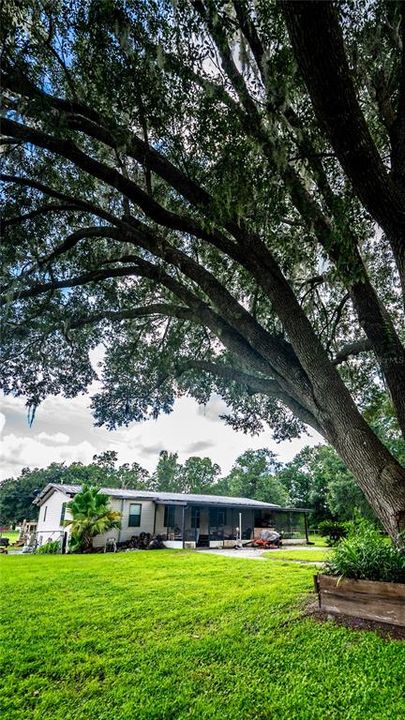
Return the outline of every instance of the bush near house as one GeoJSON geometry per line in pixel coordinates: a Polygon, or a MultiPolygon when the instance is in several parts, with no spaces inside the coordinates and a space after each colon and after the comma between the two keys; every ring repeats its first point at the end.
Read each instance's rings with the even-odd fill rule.
{"type": "Polygon", "coordinates": [[[341,540],[334,549],[326,566],[327,573],[348,578],[363,580],[392,582],[405,583],[405,549],[394,546],[392,542],[382,536],[375,526],[363,518],[350,525],[348,537],[341,540]]]}
{"type": "Polygon", "coordinates": [[[42,545],[38,547],[35,551],[36,554],[56,554],[61,552],[61,543],[58,539],[53,541],[49,541],[42,545]]]}
{"type": "Polygon", "coordinates": [[[338,522],[330,520],[325,520],[319,524],[319,534],[323,537],[325,537],[328,545],[334,545],[339,542],[342,538],[346,537],[349,531],[350,524],[346,522],[338,522]]]}

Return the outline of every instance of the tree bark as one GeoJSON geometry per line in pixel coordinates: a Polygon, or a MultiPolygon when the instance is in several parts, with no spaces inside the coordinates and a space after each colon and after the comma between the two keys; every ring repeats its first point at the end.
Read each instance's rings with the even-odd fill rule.
{"type": "Polygon", "coordinates": [[[384,231],[390,242],[397,266],[403,292],[405,298],[405,194],[402,184],[397,182],[395,176],[389,173],[380,156],[358,102],[347,59],[335,4],[329,0],[310,1],[306,0],[283,0],[280,4],[284,15],[296,59],[310,96],[316,115],[357,195],[367,210],[384,231]]]}
{"type": "Polygon", "coordinates": [[[357,419],[346,404],[342,402],[341,411],[325,423],[325,439],[333,446],[356,480],[386,531],[397,545],[404,541],[399,535],[405,531],[405,469],[395,459],[382,443],[357,411],[357,419]]]}

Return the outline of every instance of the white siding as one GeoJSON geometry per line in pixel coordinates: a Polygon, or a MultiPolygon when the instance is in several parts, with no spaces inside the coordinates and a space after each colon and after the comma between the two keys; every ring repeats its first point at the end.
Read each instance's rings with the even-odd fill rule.
{"type": "Polygon", "coordinates": [[[142,532],[153,534],[154,529],[155,507],[155,503],[152,501],[125,500],[122,512],[121,527],[121,532],[120,541],[124,542],[128,540],[134,535],[138,535],[142,532]],[[141,504],[141,511],[140,526],[138,527],[129,526],[129,514],[130,504],[141,504]]]}
{"type": "Polygon", "coordinates": [[[167,530],[165,526],[164,525],[164,519],[165,509],[163,505],[158,505],[156,511],[156,534],[165,535],[166,535],[167,530]]]}
{"type": "MultiPolygon", "coordinates": [[[[39,508],[39,513],[37,529],[37,539],[39,544],[43,544],[50,540],[57,540],[61,538],[61,534],[69,529],[60,524],[63,503],[69,502],[70,498],[64,493],[60,491],[54,491],[39,508]]],[[[68,519],[69,515],[67,511],[64,519],[68,519]]]]}
{"type": "Polygon", "coordinates": [[[139,536],[141,532],[149,533],[153,534],[154,524],[155,505],[153,501],[146,500],[127,499],[123,500],[112,498],[110,504],[112,509],[121,513],[121,529],[111,530],[104,534],[96,536],[93,541],[94,548],[104,546],[106,538],[113,538],[119,542],[128,542],[132,536],[139,536]],[[130,504],[137,504],[141,505],[141,510],[140,527],[129,526],[129,514],[130,504]]]}
{"type": "MultiPolygon", "coordinates": [[[[134,535],[138,535],[142,532],[146,532],[153,533],[154,525],[155,504],[151,501],[122,500],[111,497],[110,504],[110,508],[121,513],[121,530],[113,529],[101,535],[96,536],[93,541],[94,547],[103,547],[107,538],[115,538],[117,541],[124,542],[128,540],[134,535]],[[141,505],[141,523],[139,527],[129,527],[129,511],[131,503],[136,503],[141,505]]],[[[64,531],[69,531],[69,527],[65,528],[60,522],[62,510],[62,506],[64,502],[69,502],[71,498],[67,497],[63,492],[55,490],[39,508],[39,514],[37,530],[37,539],[40,544],[44,544],[50,539],[52,540],[59,539],[64,531]]],[[[69,513],[67,510],[65,519],[69,519],[69,513]]]]}

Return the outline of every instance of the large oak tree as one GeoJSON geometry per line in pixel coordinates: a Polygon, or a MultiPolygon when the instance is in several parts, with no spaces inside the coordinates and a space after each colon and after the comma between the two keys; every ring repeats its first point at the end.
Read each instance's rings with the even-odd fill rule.
{"type": "Polygon", "coordinates": [[[404,3],[375,0],[357,3],[182,0],[177,2],[130,0],[4,0],[2,24],[3,147],[4,351],[3,389],[26,395],[32,409],[49,393],[64,392],[68,397],[85,390],[94,376],[88,351],[103,343],[105,350],[101,389],[92,400],[96,422],[111,427],[170,410],[177,395],[188,392],[203,403],[214,389],[224,397],[230,408],[227,422],[252,432],[268,421],[278,437],[292,436],[310,425],[336,449],[394,540],[405,527],[405,471],[368,424],[362,414],[378,393],[388,395],[400,427],[405,434],[405,358],[401,293],[405,288],[405,34],[404,3]]]}

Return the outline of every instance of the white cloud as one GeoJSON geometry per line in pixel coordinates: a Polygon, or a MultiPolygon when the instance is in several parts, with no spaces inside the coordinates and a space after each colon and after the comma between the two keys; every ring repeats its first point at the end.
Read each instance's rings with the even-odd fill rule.
{"type": "Polygon", "coordinates": [[[67,434],[60,432],[54,434],[50,434],[45,432],[40,432],[36,437],[37,440],[41,442],[45,442],[59,445],[60,444],[64,444],[68,443],[70,438],[67,434]]]}
{"type": "Polygon", "coordinates": [[[184,397],[177,400],[172,413],[143,423],[134,423],[127,427],[112,431],[94,426],[89,407],[90,399],[86,394],[73,399],[66,399],[60,396],[48,398],[38,409],[32,428],[28,424],[24,398],[3,397],[0,427],[3,422],[4,439],[0,445],[2,456],[0,478],[18,475],[23,467],[45,467],[52,462],[91,462],[93,455],[109,449],[117,451],[119,463],[131,463],[136,461],[151,471],[155,469],[160,450],[178,453],[180,463],[195,454],[207,455],[220,466],[224,474],[228,472],[237,457],[247,449],[270,448],[276,453],[281,461],[289,461],[304,445],[320,443],[321,438],[315,434],[291,442],[275,443],[269,430],[254,437],[237,432],[219,420],[219,415],[224,412],[226,406],[220,398],[214,396],[206,406],[200,406],[190,398],[184,397]]]}
{"type": "Polygon", "coordinates": [[[76,445],[59,445],[55,444],[51,446],[35,438],[21,436],[19,437],[14,434],[9,434],[4,436],[0,444],[0,454],[2,474],[3,478],[18,474],[23,467],[46,467],[52,462],[65,462],[69,464],[76,461],[87,463],[91,462],[92,458],[96,451],[96,449],[91,443],[86,440],[76,445]]]}

